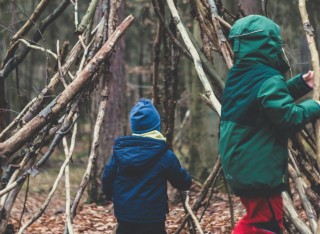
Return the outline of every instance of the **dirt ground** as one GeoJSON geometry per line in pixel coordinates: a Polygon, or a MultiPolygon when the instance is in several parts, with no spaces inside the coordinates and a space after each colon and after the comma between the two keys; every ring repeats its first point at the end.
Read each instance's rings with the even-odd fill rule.
{"type": "MultiPolygon", "coordinates": [[[[116,226],[116,220],[113,214],[113,207],[112,203],[103,206],[94,204],[88,204],[82,202],[79,208],[73,223],[74,233],[85,233],[89,234],[102,233],[112,234],[116,226]]],[[[203,208],[198,211],[197,216],[202,218],[200,223],[204,233],[217,234],[231,233],[231,219],[228,198],[226,194],[218,193],[214,193],[207,209],[204,213],[203,208]]],[[[63,233],[65,224],[65,200],[58,190],[43,215],[29,227],[26,229],[25,234],[35,234],[44,233],[51,234],[63,233]]],[[[21,219],[21,215],[25,201],[24,193],[20,193],[12,211],[10,222],[13,225],[16,232],[19,230],[20,219],[23,226],[32,216],[38,212],[46,196],[39,194],[35,196],[29,195],[25,206],[25,210],[21,219]]],[[[166,224],[167,234],[174,233],[185,216],[185,211],[180,201],[180,197],[175,189],[169,188],[168,194],[169,196],[169,204],[170,210],[167,216],[166,224]]],[[[239,220],[245,211],[237,198],[233,197],[233,206],[235,221],[239,220]]],[[[190,204],[193,204],[198,196],[200,188],[194,185],[190,194],[190,204]]],[[[180,233],[187,233],[186,228],[180,233]]]]}

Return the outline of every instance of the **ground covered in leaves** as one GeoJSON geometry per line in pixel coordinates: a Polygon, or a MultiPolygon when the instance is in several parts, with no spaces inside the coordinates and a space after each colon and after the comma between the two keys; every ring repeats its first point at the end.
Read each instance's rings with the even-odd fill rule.
{"type": "MultiPolygon", "coordinates": [[[[73,223],[74,233],[112,233],[116,226],[116,220],[113,214],[113,204],[104,205],[104,206],[82,202],[73,223]]],[[[222,193],[213,193],[209,205],[204,212],[204,208],[200,209],[196,216],[203,216],[200,223],[204,233],[231,233],[231,223],[230,208],[227,195],[222,193]]],[[[41,217],[25,230],[24,234],[53,233],[51,234],[63,233],[65,222],[65,200],[60,196],[58,191],[41,217]]],[[[16,232],[19,230],[19,226],[27,222],[34,214],[38,212],[46,196],[38,194],[37,196],[29,196],[25,205],[25,209],[21,218],[21,215],[24,205],[25,198],[23,192],[18,198],[13,208],[10,223],[12,223],[16,232]]],[[[185,216],[185,212],[180,199],[179,195],[175,189],[169,188],[170,211],[167,216],[166,227],[168,233],[174,233],[179,226],[185,216]]],[[[245,212],[238,199],[233,197],[234,213],[235,221],[237,221],[245,212]]],[[[199,186],[193,186],[190,196],[190,203],[193,204],[197,198],[200,190],[199,186]]],[[[188,233],[185,228],[181,233],[188,233]]]]}

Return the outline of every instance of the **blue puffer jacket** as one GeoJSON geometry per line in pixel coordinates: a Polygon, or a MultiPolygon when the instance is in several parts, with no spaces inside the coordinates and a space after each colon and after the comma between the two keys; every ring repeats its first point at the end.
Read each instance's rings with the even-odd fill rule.
{"type": "Polygon", "coordinates": [[[182,190],[188,190],[191,185],[191,178],[184,168],[182,168],[176,156],[168,147],[165,141],[148,137],[136,136],[127,136],[116,139],[114,146],[113,154],[110,162],[105,168],[102,179],[103,185],[103,190],[109,200],[113,199],[115,216],[118,220],[135,223],[161,222],[165,220],[168,211],[167,196],[167,180],[176,188],[182,190]]]}

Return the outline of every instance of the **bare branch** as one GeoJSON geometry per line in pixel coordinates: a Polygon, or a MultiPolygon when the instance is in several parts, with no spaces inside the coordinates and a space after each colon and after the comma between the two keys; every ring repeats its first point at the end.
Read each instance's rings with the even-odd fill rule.
{"type": "Polygon", "coordinates": [[[42,0],[38,5],[28,20],[12,38],[9,48],[5,56],[4,57],[3,64],[6,64],[7,61],[12,58],[17,48],[18,42],[17,44],[17,40],[26,35],[38,19],[48,5],[50,1],[51,0],[42,0]]]}
{"type": "Polygon", "coordinates": [[[82,34],[88,26],[89,22],[93,20],[93,17],[96,10],[96,8],[98,4],[99,0],[91,0],[86,13],[82,19],[81,22],[77,28],[76,31],[77,34],[82,34]]]}
{"type": "Polygon", "coordinates": [[[123,21],[110,37],[104,45],[98,52],[94,57],[79,74],[76,79],[73,80],[63,92],[35,117],[18,131],[17,133],[10,138],[4,142],[0,143],[0,155],[4,156],[8,158],[21,147],[26,143],[29,138],[35,134],[44,126],[50,121],[56,118],[60,111],[68,104],[70,100],[74,98],[85,85],[87,81],[89,81],[96,70],[99,66],[110,54],[116,43],[126,30],[133,22],[133,16],[130,15],[123,21]]]}
{"type": "Polygon", "coordinates": [[[215,108],[216,112],[220,115],[221,115],[221,105],[219,101],[217,99],[205,74],[203,70],[201,61],[196,49],[195,48],[190,39],[185,28],[182,23],[173,1],[171,0],[167,0],[168,5],[177,27],[180,32],[183,39],[185,43],[193,58],[196,70],[201,81],[205,89],[205,93],[209,99],[211,103],[215,108]]]}
{"type": "Polygon", "coordinates": [[[186,208],[191,217],[195,224],[199,233],[201,234],[205,234],[204,233],[197,218],[194,214],[189,204],[189,192],[187,192],[185,203],[186,208]]]}

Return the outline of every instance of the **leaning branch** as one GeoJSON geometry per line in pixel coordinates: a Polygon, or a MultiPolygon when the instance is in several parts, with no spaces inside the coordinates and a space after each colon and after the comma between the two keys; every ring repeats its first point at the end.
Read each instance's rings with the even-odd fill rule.
{"type": "Polygon", "coordinates": [[[199,222],[197,218],[193,212],[189,204],[189,193],[187,193],[186,196],[185,205],[187,210],[194,222],[196,226],[198,231],[200,234],[204,234],[204,233],[199,222]]]}
{"type": "Polygon", "coordinates": [[[284,206],[284,210],[288,213],[288,217],[293,224],[294,222],[295,227],[299,230],[299,233],[304,234],[312,234],[312,233],[306,224],[300,219],[298,214],[297,211],[296,211],[292,201],[289,196],[287,192],[283,192],[282,194],[284,206]]]}
{"type": "MultiPolygon", "coordinates": [[[[320,92],[320,74],[319,55],[318,51],[316,47],[315,37],[313,28],[309,20],[308,14],[306,8],[306,1],[304,0],[299,0],[299,8],[302,21],[304,29],[305,30],[309,48],[311,56],[311,61],[314,72],[314,78],[315,76],[314,83],[315,87],[314,88],[313,98],[316,100],[319,100],[320,92]]],[[[320,120],[317,120],[316,125],[316,141],[317,151],[316,155],[317,155],[318,168],[320,168],[320,120]]]]}
{"type": "Polygon", "coordinates": [[[216,97],[208,80],[203,70],[201,61],[198,53],[196,49],[192,43],[184,26],[181,21],[180,17],[173,1],[171,0],[167,0],[167,3],[171,12],[172,16],[177,27],[181,34],[183,40],[192,56],[195,66],[195,68],[201,81],[203,85],[205,90],[205,94],[208,98],[209,99],[211,104],[215,107],[216,112],[220,115],[221,115],[221,105],[217,98],[216,97]]]}
{"type": "Polygon", "coordinates": [[[25,144],[28,140],[31,137],[38,132],[50,121],[56,118],[56,117],[66,106],[70,100],[74,98],[77,94],[86,84],[90,80],[92,76],[98,68],[105,60],[110,54],[116,43],[126,30],[132,23],[134,18],[131,14],[121,23],[108,40],[93,58],[79,74],[76,79],[73,80],[64,91],[45,108],[41,112],[10,138],[4,142],[0,144],[0,156],[8,158],[25,144]]]}
{"type": "Polygon", "coordinates": [[[38,19],[43,12],[45,8],[46,8],[50,1],[51,0],[42,0],[38,5],[28,20],[12,38],[11,43],[10,41],[10,46],[5,56],[3,65],[4,64],[10,59],[11,59],[15,52],[17,48],[18,44],[17,40],[24,36],[25,34],[29,32],[29,31],[38,19]]]}
{"type": "Polygon", "coordinates": [[[316,215],[313,210],[312,206],[310,202],[306,196],[306,192],[304,188],[302,179],[300,174],[298,174],[296,170],[289,164],[289,170],[288,170],[291,177],[295,183],[303,206],[310,224],[311,230],[312,228],[313,233],[316,233],[317,226],[316,215]]]}

